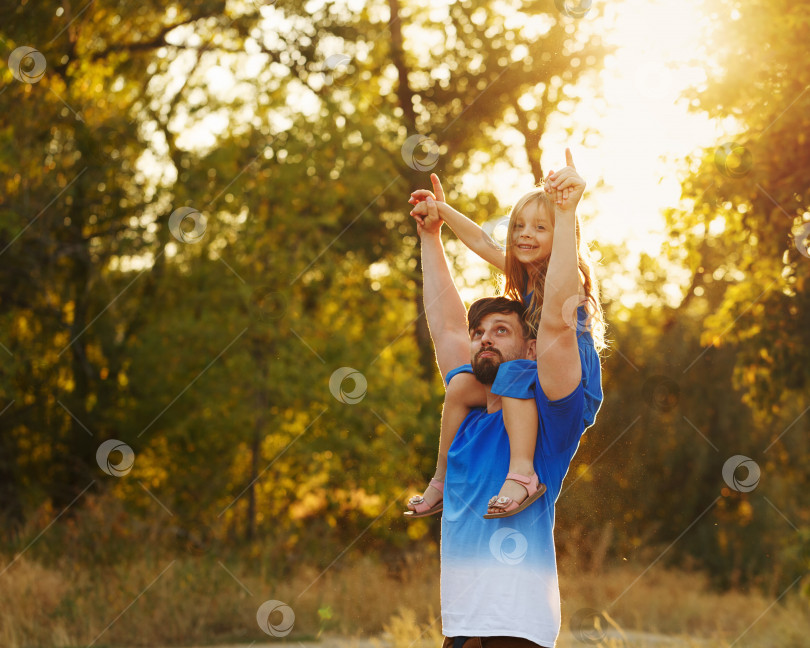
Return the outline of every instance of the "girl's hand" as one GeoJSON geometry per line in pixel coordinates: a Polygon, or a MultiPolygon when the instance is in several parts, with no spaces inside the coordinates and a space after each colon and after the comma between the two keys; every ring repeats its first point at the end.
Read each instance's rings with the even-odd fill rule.
{"type": "Polygon", "coordinates": [[[432,192],[428,190],[417,190],[412,193],[408,203],[415,205],[424,200],[429,196],[434,200],[440,202],[445,202],[445,198],[442,186],[438,177],[434,172],[430,176],[434,191],[432,192]]]}
{"type": "Polygon", "coordinates": [[[417,190],[413,192],[408,202],[416,206],[410,213],[417,221],[418,225],[418,232],[421,236],[420,228],[428,232],[438,231],[441,227],[442,221],[439,209],[440,205],[434,203],[446,204],[444,201],[444,192],[437,174],[431,174],[431,179],[435,193],[428,190],[417,190]],[[428,199],[433,200],[435,207],[432,211],[428,209],[428,199]]]}
{"type": "Polygon", "coordinates": [[[550,171],[545,183],[545,189],[555,204],[557,212],[574,213],[578,203],[582,196],[586,185],[585,181],[576,171],[570,149],[566,147],[566,166],[558,172],[550,171]]]}

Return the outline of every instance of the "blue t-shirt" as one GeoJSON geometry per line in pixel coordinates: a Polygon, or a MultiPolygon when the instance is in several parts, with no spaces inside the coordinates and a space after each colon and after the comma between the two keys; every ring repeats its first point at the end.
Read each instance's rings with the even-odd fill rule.
{"type": "MultiPolygon", "coordinates": [[[[548,401],[539,383],[536,361],[516,360],[502,364],[492,388],[493,393],[521,398],[534,397],[538,413],[538,434],[534,462],[538,477],[548,490],[539,500],[517,515],[498,519],[483,519],[488,500],[499,492],[508,470],[510,451],[501,411],[487,413],[485,408],[474,408],[462,423],[449,450],[442,519],[441,554],[441,598],[444,636],[505,636],[522,637],[543,646],[553,646],[560,630],[560,605],[553,532],[555,503],[560,493],[562,483],[585,428],[592,424],[602,401],[600,360],[588,332],[578,336],[582,381],[570,395],[556,401],[548,401]]],[[[447,381],[461,371],[471,371],[471,366],[466,365],[450,372],[447,381]]]]}

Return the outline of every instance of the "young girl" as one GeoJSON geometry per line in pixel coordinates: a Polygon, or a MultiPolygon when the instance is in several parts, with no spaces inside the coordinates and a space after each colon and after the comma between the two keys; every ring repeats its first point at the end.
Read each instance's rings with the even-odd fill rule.
{"type": "MultiPolygon", "coordinates": [[[[569,197],[570,188],[555,188],[574,166],[570,151],[566,149],[567,167],[556,174],[550,172],[544,188],[537,188],[523,195],[514,206],[510,214],[505,253],[478,225],[446,203],[438,175],[430,174],[435,194],[427,190],[416,190],[408,201],[415,206],[410,214],[421,223],[427,215],[426,198],[435,199],[440,216],[467,246],[506,275],[504,295],[522,301],[527,308],[527,320],[536,332],[542,308],[545,281],[552,245],[556,205],[562,205],[569,197]]],[[[545,491],[545,485],[539,483],[533,464],[538,425],[537,409],[533,397],[521,398],[502,397],[503,418],[510,445],[510,461],[507,477],[499,494],[488,502],[487,518],[505,517],[519,513],[541,497],[545,491]]],[[[432,515],[442,511],[443,483],[447,465],[447,454],[456,433],[472,407],[486,406],[486,393],[480,381],[472,373],[459,373],[448,385],[442,414],[438,457],[435,475],[423,495],[411,498],[406,516],[414,518],[432,515]]],[[[597,351],[604,347],[604,323],[597,284],[591,270],[586,246],[582,243],[577,216],[576,231],[580,287],[580,299],[574,299],[566,316],[572,327],[591,332],[597,351]]]]}

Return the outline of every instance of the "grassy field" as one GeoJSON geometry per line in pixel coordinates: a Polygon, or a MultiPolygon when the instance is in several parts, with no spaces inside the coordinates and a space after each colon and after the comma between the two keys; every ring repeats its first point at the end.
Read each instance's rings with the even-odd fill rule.
{"type": "MultiPolygon", "coordinates": [[[[440,645],[438,563],[435,557],[411,557],[390,568],[366,558],[342,560],[324,572],[302,566],[292,578],[277,578],[278,565],[269,555],[251,560],[225,561],[208,556],[146,561],[108,567],[78,566],[67,561],[47,568],[21,556],[0,577],[0,645],[10,648],[54,646],[182,646],[224,644],[333,643],[335,637],[343,637],[346,647],[353,642],[403,648],[440,645]],[[283,640],[261,633],[256,620],[257,608],[268,599],[280,600],[294,609],[295,621],[292,632],[283,640]]],[[[654,567],[642,575],[646,566],[625,565],[582,574],[560,565],[563,623],[559,646],[662,646],[660,640],[641,633],[682,639],[678,645],[720,648],[753,646],[806,647],[810,633],[810,612],[799,581],[781,600],[755,592],[713,592],[702,575],[654,567]],[[570,619],[585,607],[599,612],[605,628],[574,628],[570,619]]]]}

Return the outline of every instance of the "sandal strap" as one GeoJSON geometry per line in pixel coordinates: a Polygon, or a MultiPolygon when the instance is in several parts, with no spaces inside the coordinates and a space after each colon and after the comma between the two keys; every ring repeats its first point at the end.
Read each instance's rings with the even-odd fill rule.
{"type": "MultiPolygon", "coordinates": [[[[409,499],[408,503],[414,507],[414,512],[421,514],[439,505],[441,501],[432,507],[427,504],[423,496],[424,495],[415,495],[409,499]]],[[[437,489],[443,494],[444,483],[434,478],[430,479],[430,485],[437,489]]]]}
{"type": "Polygon", "coordinates": [[[441,506],[441,501],[431,507],[427,503],[423,498],[420,502],[408,502],[414,507],[413,511],[417,514],[422,514],[427,512],[437,507],[441,506]]]}
{"type": "Polygon", "coordinates": [[[536,473],[531,476],[528,476],[517,473],[509,472],[506,477],[506,479],[510,479],[519,482],[526,488],[528,497],[532,495],[538,490],[539,484],[539,480],[536,473]]]}
{"type": "Polygon", "coordinates": [[[444,482],[438,480],[434,478],[432,478],[429,483],[429,484],[438,490],[443,494],[444,486],[444,482]]]}

